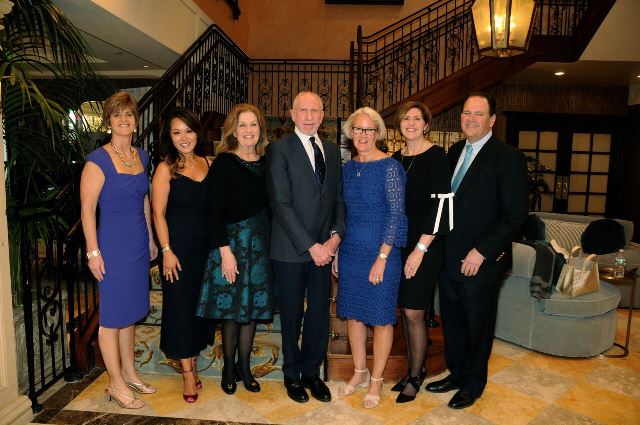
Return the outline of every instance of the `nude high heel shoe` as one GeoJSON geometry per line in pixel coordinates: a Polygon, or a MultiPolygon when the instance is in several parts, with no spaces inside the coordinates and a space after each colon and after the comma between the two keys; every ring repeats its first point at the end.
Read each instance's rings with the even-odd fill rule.
{"type": "Polygon", "coordinates": [[[380,395],[377,395],[369,393],[364,397],[363,403],[363,407],[366,408],[374,408],[378,406],[381,398],[383,378],[375,378],[371,377],[371,382],[380,382],[381,384],[380,391],[380,395]]]}
{"type": "Polygon", "coordinates": [[[339,396],[346,396],[352,394],[357,391],[361,389],[365,388],[369,386],[370,377],[370,373],[368,368],[360,370],[354,369],[354,373],[366,373],[366,377],[365,381],[355,386],[356,387],[352,386],[347,383],[344,384],[340,387],[338,392],[339,396]]]}

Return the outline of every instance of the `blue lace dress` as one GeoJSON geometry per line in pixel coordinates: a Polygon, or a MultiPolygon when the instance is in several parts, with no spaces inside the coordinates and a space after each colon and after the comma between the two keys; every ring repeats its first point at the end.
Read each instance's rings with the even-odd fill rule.
{"type": "Polygon", "coordinates": [[[363,163],[349,161],[343,168],[344,196],[346,207],[346,233],[339,249],[339,277],[337,311],[339,316],[360,321],[368,325],[380,325],[395,324],[396,320],[395,310],[402,268],[400,248],[406,246],[407,220],[404,210],[405,201],[404,196],[406,177],[402,166],[393,158],[385,158],[380,160],[363,163]],[[383,281],[377,286],[368,281],[370,270],[378,255],[383,242],[393,247],[387,259],[383,281]]]}

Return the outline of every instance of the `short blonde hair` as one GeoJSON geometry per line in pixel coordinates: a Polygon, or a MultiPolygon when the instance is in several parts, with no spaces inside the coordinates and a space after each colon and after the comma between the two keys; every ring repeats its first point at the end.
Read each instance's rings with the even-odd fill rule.
{"type": "Polygon", "coordinates": [[[369,107],[361,107],[355,111],[351,114],[343,125],[343,130],[345,134],[349,139],[353,139],[353,133],[352,131],[353,123],[358,115],[365,115],[369,117],[375,123],[377,127],[378,133],[376,140],[382,140],[386,139],[386,127],[384,121],[377,111],[369,107]]]}

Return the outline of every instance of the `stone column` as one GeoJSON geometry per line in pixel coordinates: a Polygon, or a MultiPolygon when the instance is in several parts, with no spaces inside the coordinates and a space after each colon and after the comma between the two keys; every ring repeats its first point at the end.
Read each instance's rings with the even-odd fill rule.
{"type": "MultiPolygon", "coordinates": [[[[13,323],[12,297],[10,279],[8,231],[6,211],[6,200],[4,172],[4,153],[0,151],[0,155],[3,159],[0,163],[0,425],[9,424],[26,424],[30,422],[33,416],[31,408],[31,402],[27,396],[17,394],[18,390],[16,358],[16,346],[13,323]]],[[[0,139],[2,139],[2,126],[0,126],[0,139]]],[[[3,118],[0,114],[0,123],[3,118]]]]}

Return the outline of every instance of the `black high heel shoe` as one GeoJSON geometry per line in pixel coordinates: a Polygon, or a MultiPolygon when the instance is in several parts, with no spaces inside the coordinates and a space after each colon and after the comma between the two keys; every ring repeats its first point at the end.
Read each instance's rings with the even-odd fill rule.
{"type": "Polygon", "coordinates": [[[419,381],[420,376],[415,377],[408,377],[406,385],[412,385],[417,392],[413,395],[408,395],[401,393],[397,396],[396,403],[404,403],[409,402],[415,400],[417,394],[420,389],[421,385],[419,381]]]}
{"type": "Polygon", "coordinates": [[[233,367],[229,366],[225,363],[223,367],[222,373],[221,386],[222,389],[225,393],[230,395],[235,393],[237,386],[236,382],[238,379],[234,369],[233,371],[232,369],[231,376],[232,377],[228,377],[228,373],[225,373],[227,367],[233,367]]]}
{"type": "Polygon", "coordinates": [[[242,381],[245,389],[251,392],[260,392],[261,388],[260,385],[250,373],[248,377],[243,377],[239,367],[237,363],[235,365],[235,374],[237,382],[242,381]]]}
{"type": "MultiPolygon", "coordinates": [[[[392,390],[390,391],[399,392],[403,391],[408,382],[408,380],[410,377],[410,369],[405,377],[404,377],[390,389],[392,390]]],[[[417,382],[421,385],[426,377],[426,373],[427,373],[426,367],[423,366],[421,369],[416,381],[417,382]]]]}

